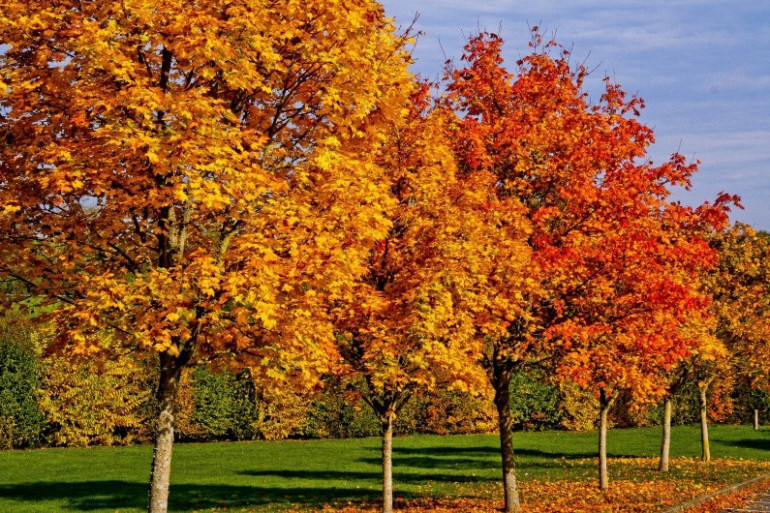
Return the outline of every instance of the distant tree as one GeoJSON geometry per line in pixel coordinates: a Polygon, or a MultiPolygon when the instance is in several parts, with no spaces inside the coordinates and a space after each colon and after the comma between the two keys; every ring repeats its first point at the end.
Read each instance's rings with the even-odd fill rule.
{"type": "MultiPolygon", "coordinates": [[[[766,362],[770,361],[770,263],[770,241],[766,234],[756,232],[749,225],[737,224],[727,232],[713,234],[712,245],[719,253],[719,263],[717,268],[703,277],[704,289],[712,298],[711,312],[714,318],[711,334],[722,348],[718,359],[719,365],[695,366],[701,372],[698,383],[701,388],[701,410],[706,411],[706,389],[718,377],[728,375],[734,380],[747,380],[751,387],[758,390],[769,386],[770,380],[766,362]]],[[[703,418],[704,444],[708,448],[707,419],[703,418]]],[[[703,460],[711,458],[708,452],[704,449],[703,460]]],[[[747,402],[751,400],[750,396],[742,399],[747,402]]],[[[754,411],[754,416],[757,420],[758,412],[754,411]]]]}

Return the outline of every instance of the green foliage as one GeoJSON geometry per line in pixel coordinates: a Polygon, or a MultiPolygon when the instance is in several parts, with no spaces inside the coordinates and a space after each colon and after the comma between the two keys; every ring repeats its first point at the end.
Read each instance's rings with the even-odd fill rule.
{"type": "Polygon", "coordinates": [[[201,365],[194,368],[183,371],[177,398],[176,433],[178,439],[192,441],[227,440],[248,440],[258,438],[270,438],[270,423],[265,414],[266,405],[259,399],[250,373],[245,370],[235,374],[228,369],[217,369],[210,366],[201,365]]]}
{"type": "Polygon", "coordinates": [[[46,426],[45,418],[38,405],[37,392],[40,386],[40,371],[39,358],[33,341],[34,333],[30,327],[19,325],[9,325],[4,322],[0,326],[0,449],[31,447],[38,446],[43,440],[46,426]]]}
{"type": "Polygon", "coordinates": [[[258,414],[256,407],[255,387],[247,370],[236,375],[227,371],[214,371],[202,366],[193,370],[193,378],[195,386],[194,398],[195,406],[193,417],[193,421],[199,425],[206,438],[218,440],[224,439],[235,440],[251,439],[255,437],[258,414]]]}
{"type": "Polygon", "coordinates": [[[770,391],[760,388],[753,387],[751,383],[748,379],[739,379],[731,394],[734,406],[733,414],[729,420],[734,423],[749,424],[753,424],[754,414],[754,409],[759,410],[760,424],[766,424],[770,422],[770,391]]]}
{"type": "MultiPolygon", "coordinates": [[[[328,380],[325,387],[309,406],[305,423],[298,436],[310,438],[356,438],[372,436],[378,436],[381,431],[381,423],[372,409],[356,394],[346,391],[343,385],[334,379],[328,380]]],[[[396,433],[402,434],[404,423],[402,417],[409,410],[405,407],[397,416],[393,427],[396,433]]]]}
{"type": "MultiPolygon", "coordinates": [[[[405,435],[419,433],[432,433],[441,434],[454,433],[461,434],[487,432],[494,430],[497,424],[488,396],[475,397],[466,392],[455,390],[437,390],[433,392],[412,396],[397,413],[393,428],[396,435],[405,435]]],[[[329,382],[322,392],[310,405],[304,429],[296,435],[301,437],[314,438],[354,438],[380,435],[381,429],[380,420],[369,406],[355,394],[344,390],[338,383],[329,382]]]]}
{"type": "Polygon", "coordinates": [[[542,371],[532,370],[514,373],[511,382],[511,408],[515,430],[540,430],[557,428],[562,420],[562,412],[560,407],[561,397],[558,387],[545,381],[542,371]]]}

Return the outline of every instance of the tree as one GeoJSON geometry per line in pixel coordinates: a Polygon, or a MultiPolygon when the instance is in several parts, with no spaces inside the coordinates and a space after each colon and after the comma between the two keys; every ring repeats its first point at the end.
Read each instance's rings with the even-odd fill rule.
{"type": "Polygon", "coordinates": [[[758,234],[748,225],[736,224],[724,233],[713,233],[711,244],[719,253],[718,267],[703,276],[704,290],[712,297],[711,311],[713,318],[710,334],[715,340],[713,346],[717,348],[710,359],[698,358],[693,362],[700,389],[703,459],[709,462],[707,393],[712,382],[719,377],[728,376],[732,378],[741,377],[757,389],[767,385],[767,359],[770,353],[770,271],[767,264],[770,253],[770,243],[766,236],[758,234]]]}
{"type": "Polygon", "coordinates": [[[368,271],[356,287],[349,302],[341,302],[335,312],[339,349],[344,361],[342,372],[349,384],[357,390],[381,421],[383,478],[383,513],[392,511],[392,444],[393,422],[400,409],[412,395],[435,389],[437,385],[464,390],[473,389],[484,378],[476,363],[478,349],[474,343],[472,313],[460,306],[462,297],[468,293],[469,277],[478,263],[475,257],[487,224],[479,221],[481,215],[495,216],[497,205],[489,197],[492,175],[480,175],[461,182],[455,177],[453,156],[447,140],[447,118],[442,111],[430,112],[429,86],[423,85],[413,96],[411,113],[397,129],[383,151],[383,166],[390,170],[390,185],[396,204],[389,214],[392,221],[391,232],[374,246],[370,254],[368,271]]]}
{"type": "MultiPolygon", "coordinates": [[[[518,511],[519,505],[510,432],[511,419],[502,397],[508,393],[511,376],[528,365],[549,360],[555,363],[563,353],[572,356],[562,367],[562,375],[574,374],[574,381],[585,384],[590,380],[576,371],[579,363],[591,363],[591,370],[608,361],[614,339],[629,351],[649,343],[659,354],[677,346],[655,338],[643,329],[644,293],[655,293],[657,301],[681,304],[688,295],[687,288],[678,283],[671,293],[665,292],[666,278],[644,287],[647,272],[662,268],[680,252],[694,251],[684,259],[689,264],[705,257],[703,241],[666,240],[679,226],[692,222],[723,222],[726,197],[695,212],[666,201],[669,186],[687,185],[696,168],[677,155],[660,167],[641,161],[653,139],[653,132],[635,119],[644,103],[638,97],[629,98],[620,87],[606,79],[606,89],[599,102],[591,106],[582,85],[588,73],[584,66],[572,67],[569,52],[552,42],[544,43],[535,28],[530,54],[518,61],[515,76],[503,68],[502,38],[485,32],[469,40],[462,58],[466,66],[447,70],[449,103],[458,114],[455,150],[461,172],[486,171],[497,176],[497,197],[514,197],[522,204],[531,228],[526,242],[533,257],[528,269],[529,280],[502,284],[518,306],[491,318],[500,328],[490,338],[485,361],[499,407],[506,512],[518,511]],[[647,259],[640,265],[631,265],[638,255],[647,259]],[[659,260],[654,254],[659,248],[665,252],[659,260]],[[620,326],[614,320],[625,319],[620,326]]],[[[607,411],[612,395],[610,389],[604,391],[603,411],[607,411]]],[[[491,289],[488,295],[501,295],[500,289],[491,289]]]]}
{"type": "Polygon", "coordinates": [[[52,314],[59,351],[92,356],[122,349],[158,355],[158,417],[148,510],[166,512],[173,431],[174,400],[181,370],[192,361],[218,354],[243,354],[273,380],[312,380],[333,348],[330,323],[312,322],[326,298],[344,296],[354,278],[364,272],[363,260],[372,241],[383,237],[390,225],[382,214],[389,200],[372,157],[391,123],[402,115],[409,84],[405,38],[397,37],[378,3],[361,0],[302,2],[214,1],[203,4],[173,0],[160,4],[146,0],[49,2],[5,0],[0,11],[0,78],[0,278],[11,276],[59,307],[52,314]]]}
{"type": "Polygon", "coordinates": [[[661,214],[639,216],[617,225],[616,240],[603,236],[601,244],[601,257],[597,252],[589,262],[595,267],[590,285],[584,289],[585,295],[570,299],[572,314],[579,322],[568,321],[552,328],[549,334],[567,342],[570,348],[560,363],[560,372],[594,393],[599,399],[599,488],[606,489],[609,485],[606,448],[608,411],[620,392],[630,393],[636,406],[658,399],[666,393],[667,377],[689,355],[696,340],[683,331],[686,323],[699,314],[705,317],[708,300],[698,289],[698,275],[713,259],[706,241],[695,231],[673,230],[665,228],[672,218],[691,217],[695,222],[700,213],[683,211],[678,205],[655,205],[655,196],[638,200],[648,205],[642,210],[661,214]]]}

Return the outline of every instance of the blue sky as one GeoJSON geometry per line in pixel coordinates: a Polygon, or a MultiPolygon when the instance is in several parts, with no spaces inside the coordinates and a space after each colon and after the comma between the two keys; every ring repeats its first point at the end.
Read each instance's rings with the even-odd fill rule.
{"type": "Polygon", "coordinates": [[[689,158],[703,161],[691,192],[678,191],[674,196],[691,205],[714,199],[720,191],[741,195],[745,209],[733,211],[732,218],[770,232],[770,0],[487,0],[483,3],[464,0],[383,0],[386,12],[405,28],[419,12],[416,28],[423,32],[414,51],[416,72],[434,79],[440,75],[445,58],[459,59],[465,39],[480,29],[498,32],[506,39],[506,55],[511,64],[527,51],[530,25],[538,25],[547,36],[555,32],[556,41],[572,49],[575,61],[587,60],[587,67],[595,70],[587,87],[594,98],[601,94],[601,78],[607,74],[629,91],[643,96],[647,105],[641,119],[655,130],[657,142],[649,154],[659,163],[677,150],[689,158]]]}

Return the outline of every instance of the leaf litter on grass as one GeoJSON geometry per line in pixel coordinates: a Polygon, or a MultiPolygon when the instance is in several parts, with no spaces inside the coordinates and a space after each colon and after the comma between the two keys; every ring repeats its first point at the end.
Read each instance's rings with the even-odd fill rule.
{"type": "MultiPolygon", "coordinates": [[[[770,462],[735,459],[717,459],[708,464],[692,458],[679,458],[672,461],[671,471],[667,474],[656,471],[657,458],[618,458],[611,461],[614,478],[608,491],[601,491],[594,479],[570,479],[546,481],[519,481],[523,511],[529,513],[656,513],[700,496],[710,493],[770,471],[770,462]]],[[[501,505],[502,488],[499,483],[478,484],[456,484],[454,493],[444,496],[407,500],[396,498],[394,509],[406,513],[453,513],[457,512],[484,513],[499,511],[501,505]]],[[[313,510],[317,513],[378,513],[381,507],[375,502],[347,502],[313,510]]],[[[749,491],[733,496],[718,497],[700,506],[694,511],[701,513],[716,511],[749,495],[749,491]]],[[[562,466],[582,468],[597,464],[593,459],[562,461],[562,466]]],[[[293,509],[291,513],[307,512],[307,509],[293,509]]]]}

